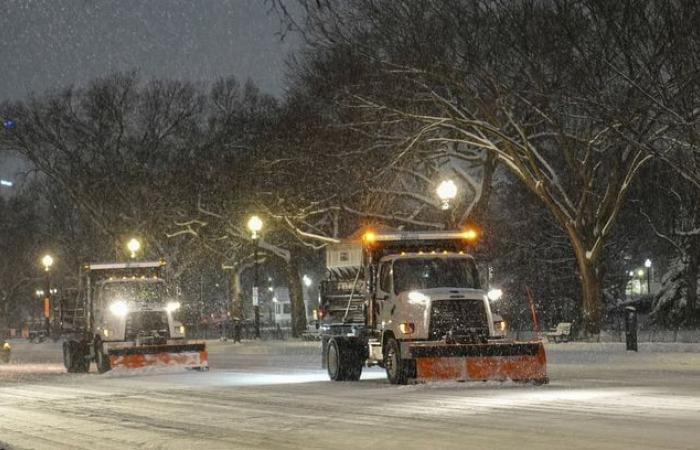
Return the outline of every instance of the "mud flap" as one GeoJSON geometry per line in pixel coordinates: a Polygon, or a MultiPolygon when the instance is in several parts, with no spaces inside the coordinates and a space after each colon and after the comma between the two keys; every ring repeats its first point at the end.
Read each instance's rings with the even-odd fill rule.
{"type": "Polygon", "coordinates": [[[108,355],[110,360],[111,368],[127,368],[131,369],[152,366],[178,366],[188,368],[203,370],[208,370],[208,353],[206,349],[206,343],[174,344],[150,345],[115,348],[109,348],[108,355]]]}
{"type": "Polygon", "coordinates": [[[419,344],[411,346],[411,351],[416,360],[416,379],[420,381],[453,380],[463,381],[472,380],[500,380],[527,381],[539,384],[548,382],[546,367],[546,358],[543,343],[538,342],[524,342],[473,344],[419,344]]]}

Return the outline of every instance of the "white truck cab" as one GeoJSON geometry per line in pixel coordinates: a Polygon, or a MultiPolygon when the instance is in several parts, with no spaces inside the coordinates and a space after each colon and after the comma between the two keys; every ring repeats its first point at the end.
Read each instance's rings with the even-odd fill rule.
{"type": "Polygon", "coordinates": [[[488,300],[484,291],[480,289],[478,273],[473,258],[464,254],[431,252],[427,253],[406,253],[384,257],[379,261],[376,297],[378,308],[378,323],[383,332],[390,332],[401,341],[419,340],[424,341],[471,342],[486,342],[495,332],[488,300]]]}
{"type": "Polygon", "coordinates": [[[131,277],[104,279],[96,283],[94,300],[95,304],[95,322],[96,330],[103,342],[126,341],[141,343],[183,338],[184,332],[181,323],[175,320],[173,316],[180,307],[179,303],[169,298],[164,280],[156,277],[144,278],[131,277]]]}

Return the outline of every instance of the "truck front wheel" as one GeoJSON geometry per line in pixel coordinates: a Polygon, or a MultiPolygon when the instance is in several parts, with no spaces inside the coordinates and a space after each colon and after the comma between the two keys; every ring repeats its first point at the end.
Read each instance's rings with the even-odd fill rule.
{"type": "Polygon", "coordinates": [[[388,379],[391,384],[403,385],[407,384],[408,378],[415,378],[415,363],[413,360],[403,359],[400,352],[400,347],[398,343],[394,338],[390,337],[387,341],[383,352],[384,356],[384,364],[388,379]]]}
{"type": "Polygon", "coordinates": [[[89,369],[89,362],[85,359],[86,355],[84,350],[84,346],[75,341],[68,341],[63,343],[63,351],[64,365],[69,373],[86,373],[89,369]]]}
{"type": "Polygon", "coordinates": [[[103,348],[102,342],[98,339],[95,343],[95,349],[94,347],[95,357],[95,362],[97,367],[98,373],[102,374],[110,370],[111,370],[111,364],[108,355],[105,355],[103,348]]]}

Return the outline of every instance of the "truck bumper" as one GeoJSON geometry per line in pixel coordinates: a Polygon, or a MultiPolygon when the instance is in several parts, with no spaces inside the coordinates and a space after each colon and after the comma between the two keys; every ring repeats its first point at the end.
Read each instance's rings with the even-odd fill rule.
{"type": "Polygon", "coordinates": [[[537,383],[548,383],[548,378],[546,368],[546,357],[543,344],[539,341],[529,342],[491,342],[484,344],[467,344],[423,343],[410,345],[410,353],[416,360],[416,379],[428,381],[435,380],[500,380],[529,381],[537,383]]]}

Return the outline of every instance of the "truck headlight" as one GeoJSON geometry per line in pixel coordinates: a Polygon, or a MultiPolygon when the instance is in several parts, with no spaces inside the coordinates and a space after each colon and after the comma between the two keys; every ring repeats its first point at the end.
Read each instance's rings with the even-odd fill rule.
{"type": "Polygon", "coordinates": [[[119,317],[125,317],[128,312],[128,306],[126,302],[122,301],[118,301],[111,303],[109,307],[110,312],[119,317]]]}
{"type": "Polygon", "coordinates": [[[179,309],[181,305],[180,304],[179,302],[168,302],[166,306],[166,310],[169,312],[173,312],[179,309]]]}

